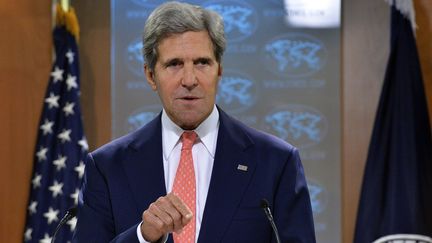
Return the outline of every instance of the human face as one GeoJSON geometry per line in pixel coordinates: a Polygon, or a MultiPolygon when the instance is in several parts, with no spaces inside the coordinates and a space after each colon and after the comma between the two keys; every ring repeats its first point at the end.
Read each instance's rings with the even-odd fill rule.
{"type": "Polygon", "coordinates": [[[218,82],[222,73],[222,67],[216,60],[213,50],[213,46],[207,31],[201,31],[197,32],[190,31],[179,34],[175,34],[161,40],[158,46],[158,58],[153,72],[146,64],[144,67],[147,80],[153,90],[157,92],[160,98],[165,111],[172,121],[185,130],[193,130],[210,115],[214,106],[218,82]]]}

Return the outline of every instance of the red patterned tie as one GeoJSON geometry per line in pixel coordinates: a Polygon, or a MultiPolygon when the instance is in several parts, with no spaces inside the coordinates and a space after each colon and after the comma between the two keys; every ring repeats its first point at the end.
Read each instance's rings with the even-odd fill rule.
{"type": "Polygon", "coordinates": [[[179,197],[183,200],[192,212],[193,216],[192,220],[185,226],[180,234],[173,233],[174,241],[176,243],[191,243],[195,242],[196,220],[196,188],[194,167],[192,153],[192,147],[196,139],[197,135],[194,131],[185,131],[182,135],[182,145],[180,161],[178,167],[176,174],[172,191],[179,197]]]}

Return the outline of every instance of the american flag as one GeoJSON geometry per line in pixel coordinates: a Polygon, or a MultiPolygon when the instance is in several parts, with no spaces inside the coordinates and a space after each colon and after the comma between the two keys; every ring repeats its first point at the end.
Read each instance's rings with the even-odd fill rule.
{"type": "MultiPolygon", "coordinates": [[[[35,150],[33,176],[31,180],[31,188],[27,212],[26,225],[24,231],[24,242],[34,242],[47,243],[51,241],[53,232],[63,216],[68,209],[77,205],[79,190],[84,172],[84,159],[88,151],[88,145],[83,130],[79,98],[80,94],[79,87],[80,82],[79,75],[78,49],[76,39],[77,35],[72,34],[65,25],[57,24],[53,32],[53,36],[56,55],[43,104],[43,110],[40,120],[37,141],[35,150]]],[[[73,217],[59,232],[56,238],[56,242],[66,242],[70,240],[77,220],[73,217]]],[[[62,11],[63,17],[67,15],[62,11]]]]}
{"type": "Polygon", "coordinates": [[[421,69],[414,33],[414,7],[412,1],[399,1],[389,0],[392,6],[391,11],[390,53],[371,140],[365,169],[356,225],[354,243],[387,242],[431,242],[432,230],[432,138],[428,110],[421,69]]]}

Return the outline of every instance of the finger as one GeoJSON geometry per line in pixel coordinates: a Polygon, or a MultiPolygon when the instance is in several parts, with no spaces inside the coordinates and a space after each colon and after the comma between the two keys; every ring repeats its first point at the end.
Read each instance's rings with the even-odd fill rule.
{"type": "MultiPolygon", "coordinates": [[[[149,207],[149,209],[151,213],[162,221],[164,225],[163,226],[165,233],[170,232],[172,232],[174,229],[174,221],[170,214],[166,212],[165,208],[170,207],[165,205],[168,202],[162,202],[158,200],[156,203],[152,203],[149,207]]],[[[173,208],[172,205],[171,208],[173,208]]]]}
{"type": "Polygon", "coordinates": [[[165,234],[163,230],[164,224],[160,219],[153,214],[150,210],[147,210],[143,212],[142,219],[141,232],[143,236],[146,240],[154,241],[158,239],[164,234],[165,234]]]}
{"type": "Polygon", "coordinates": [[[184,226],[191,221],[192,218],[194,214],[193,213],[185,203],[177,196],[173,193],[169,193],[171,194],[168,194],[168,198],[170,199],[172,203],[182,216],[182,225],[184,226]]]}
{"type": "Polygon", "coordinates": [[[182,219],[182,215],[172,203],[170,200],[170,202],[167,206],[166,204],[160,206],[163,211],[171,218],[173,226],[173,231],[176,232],[182,229],[183,228],[182,219]]]}

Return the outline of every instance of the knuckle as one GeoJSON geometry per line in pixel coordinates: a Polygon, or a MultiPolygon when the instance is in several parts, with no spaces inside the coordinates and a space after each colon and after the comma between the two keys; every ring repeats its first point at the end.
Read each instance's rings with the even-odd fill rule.
{"type": "Polygon", "coordinates": [[[149,206],[149,210],[154,211],[155,209],[156,211],[158,207],[157,207],[155,203],[151,203],[149,206]]]}
{"type": "Polygon", "coordinates": [[[151,213],[147,210],[145,210],[142,215],[142,218],[148,218],[150,214],[151,213]]]}
{"type": "Polygon", "coordinates": [[[157,200],[157,202],[165,202],[166,200],[166,198],[164,197],[159,197],[157,200]]]}

